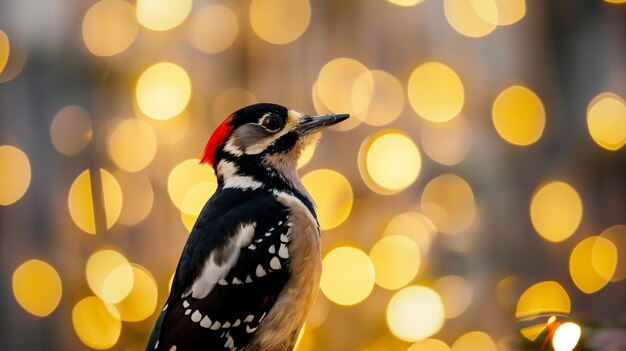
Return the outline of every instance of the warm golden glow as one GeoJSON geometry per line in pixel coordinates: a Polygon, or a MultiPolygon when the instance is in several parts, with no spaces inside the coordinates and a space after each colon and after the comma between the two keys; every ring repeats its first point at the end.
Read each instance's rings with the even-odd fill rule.
{"type": "Polygon", "coordinates": [[[26,64],[28,53],[27,48],[17,40],[11,41],[6,40],[0,49],[0,59],[5,56],[6,61],[2,67],[4,68],[0,70],[0,84],[10,81],[20,74],[26,64]],[[5,49],[6,53],[2,53],[5,49]]]}
{"type": "Polygon", "coordinates": [[[82,33],[84,42],[88,50],[93,54],[99,56],[111,56],[119,53],[127,49],[134,41],[137,35],[139,27],[135,19],[135,10],[133,5],[126,1],[120,0],[101,0],[92,5],[86,13],[83,19],[82,26],[82,33]]]}
{"type": "Polygon", "coordinates": [[[434,290],[421,286],[409,286],[397,292],[391,299],[388,304],[386,314],[387,324],[393,335],[405,341],[412,342],[426,338],[438,332],[444,324],[444,307],[440,297],[434,290]]]}
{"type": "Polygon", "coordinates": [[[367,124],[373,126],[381,126],[389,124],[398,118],[402,112],[404,107],[404,99],[405,93],[402,85],[398,79],[390,73],[380,70],[373,70],[362,73],[355,81],[352,90],[352,102],[353,108],[357,111],[363,111],[360,118],[367,124]]]}
{"type": "Polygon", "coordinates": [[[359,249],[351,247],[338,247],[329,252],[323,259],[323,269],[321,277],[320,286],[321,290],[326,297],[333,302],[340,305],[354,305],[362,301],[369,296],[374,285],[375,275],[374,268],[372,263],[367,255],[359,249]]]}
{"type": "Polygon", "coordinates": [[[539,140],[542,135],[545,125],[545,110],[542,102],[534,92],[523,86],[516,85],[508,88],[501,92],[496,98],[493,104],[492,111],[492,120],[496,130],[503,139],[512,144],[522,146],[530,145],[539,140]]]}
{"type": "Polygon", "coordinates": [[[421,131],[421,136],[422,148],[430,158],[439,163],[445,165],[454,165],[460,162],[466,157],[470,150],[472,143],[472,131],[470,126],[461,115],[450,121],[443,123],[434,123],[426,122],[422,124],[421,131]]]}
{"type": "Polygon", "coordinates": [[[369,256],[374,266],[375,272],[375,280],[376,284],[386,289],[395,290],[403,287],[411,282],[417,274],[421,261],[421,257],[419,247],[412,240],[405,236],[395,235],[383,237],[371,249],[369,256]]]}
{"type": "Polygon", "coordinates": [[[543,315],[552,314],[569,314],[571,308],[570,299],[567,293],[561,285],[554,281],[544,281],[535,284],[527,289],[521,296],[517,303],[515,316],[519,319],[526,320],[531,320],[543,315]]]}
{"type": "Polygon", "coordinates": [[[578,243],[571,253],[569,264],[569,268],[571,277],[576,286],[582,291],[588,294],[593,293],[601,289],[611,280],[617,264],[617,250],[614,244],[609,240],[599,236],[593,236],[585,239],[578,243]]]}
{"type": "Polygon", "coordinates": [[[120,317],[122,321],[134,322],[141,321],[151,316],[155,311],[157,300],[157,287],[155,279],[149,271],[138,265],[132,264],[133,282],[132,288],[127,296],[119,302],[115,304],[115,310],[119,312],[120,317]]]}
{"type": "Polygon", "coordinates": [[[157,141],[154,132],[148,123],[138,119],[127,119],[117,125],[112,131],[107,140],[107,149],[109,156],[120,169],[131,172],[136,172],[141,170],[151,163],[155,156],[157,147],[157,141]]]}
{"type": "Polygon", "coordinates": [[[424,0],[386,0],[389,2],[395,5],[401,6],[404,7],[414,6],[422,2],[424,0]]]}
{"type": "Polygon", "coordinates": [[[459,233],[465,230],[473,223],[476,212],[473,193],[469,184],[459,176],[452,174],[443,174],[431,180],[424,188],[421,199],[421,205],[422,213],[431,219],[437,229],[442,233],[453,234],[459,233]]]}
{"type": "Polygon", "coordinates": [[[223,91],[217,95],[214,101],[212,111],[212,119],[216,126],[222,123],[224,119],[242,107],[256,103],[257,99],[253,93],[245,89],[239,88],[231,88],[223,91]]]}
{"type": "Polygon", "coordinates": [[[608,228],[602,232],[601,237],[608,240],[613,243],[617,251],[617,261],[615,271],[611,279],[612,282],[622,281],[626,276],[626,225],[620,224],[608,228]]]}
{"type": "Polygon", "coordinates": [[[411,73],[408,84],[408,95],[409,101],[414,111],[423,118],[429,121],[439,123],[445,122],[450,120],[457,116],[461,111],[464,103],[464,87],[459,77],[454,70],[442,63],[433,61],[423,64],[418,67],[411,73]]]}
{"type": "Polygon", "coordinates": [[[79,301],[72,310],[72,324],[77,335],[82,342],[89,347],[95,349],[107,349],[113,347],[117,342],[120,336],[122,325],[117,312],[114,307],[107,307],[103,301],[94,296],[90,296],[79,301]]]}
{"type": "MultiPolygon", "coordinates": [[[[371,73],[365,65],[358,61],[350,58],[343,57],[332,60],[324,65],[320,71],[317,83],[314,88],[319,96],[319,101],[323,104],[324,108],[334,113],[351,113],[351,118],[331,128],[336,130],[343,131],[351,129],[359,125],[363,120],[369,101],[368,99],[364,104],[363,100],[358,98],[365,92],[373,92],[373,86],[374,82],[371,73]],[[355,100],[360,106],[354,106],[353,99],[353,93],[355,96],[355,100]]],[[[318,109],[318,114],[323,112],[318,109]]]]}
{"type": "Polygon", "coordinates": [[[141,74],[136,84],[135,95],[136,101],[142,113],[153,119],[162,120],[173,118],[182,112],[186,108],[191,96],[191,85],[189,77],[186,71],[178,65],[168,62],[160,62],[149,67],[141,74]]]}
{"type": "Polygon", "coordinates": [[[14,296],[20,306],[33,315],[40,317],[45,317],[52,313],[57,307],[61,299],[62,293],[62,285],[60,277],[55,268],[42,260],[32,259],[23,263],[13,272],[12,279],[12,287],[14,296]]]}
{"type": "Polygon", "coordinates": [[[572,351],[576,346],[581,336],[581,328],[576,324],[571,322],[567,322],[560,325],[556,330],[552,339],[552,344],[555,351],[572,351]]]}
{"type": "Polygon", "coordinates": [[[321,229],[326,230],[335,228],[344,222],[350,214],[353,202],[353,193],[352,188],[348,180],[341,174],[335,171],[327,169],[320,169],[308,173],[302,177],[302,182],[313,198],[317,206],[317,216],[321,229]]]}
{"type": "MultiPolygon", "coordinates": [[[[193,187],[204,182],[217,185],[217,180],[213,171],[210,167],[204,166],[200,164],[198,159],[188,159],[180,163],[172,169],[169,175],[167,185],[168,192],[171,200],[178,209],[182,209],[185,198],[193,187]]],[[[187,202],[187,210],[190,214],[199,213],[199,211],[193,209],[192,202],[187,202]]],[[[205,203],[212,193],[206,193],[205,203]]],[[[186,201],[191,201],[191,198],[186,201]]],[[[193,195],[188,196],[193,197],[193,195]]]]}
{"type": "Polygon", "coordinates": [[[0,31],[0,73],[2,72],[8,61],[10,53],[10,42],[8,36],[1,29],[0,31]]]}
{"type": "Polygon", "coordinates": [[[455,318],[464,312],[471,303],[473,296],[473,289],[471,283],[461,276],[449,275],[438,279],[435,283],[434,288],[440,295],[444,304],[445,316],[448,319],[455,318]]]}
{"type": "MultiPolygon", "coordinates": [[[[94,184],[93,177],[89,170],[85,170],[75,179],[69,191],[68,200],[68,206],[71,217],[75,224],[82,230],[90,234],[96,234],[96,224],[94,208],[94,199],[93,195],[94,189],[99,184],[94,184]]],[[[119,184],[113,175],[104,169],[100,169],[99,175],[101,180],[101,184],[97,190],[102,192],[104,203],[104,222],[106,229],[110,229],[116,222],[120,215],[123,201],[121,189],[119,184]]]]}
{"type": "MultiPolygon", "coordinates": [[[[526,0],[495,0],[497,8],[497,24],[501,26],[510,25],[516,23],[524,17],[526,13],[526,0]]],[[[488,21],[491,19],[480,16],[485,20],[488,21]]]]}
{"type": "Polygon", "coordinates": [[[431,220],[422,214],[415,212],[406,212],[396,216],[385,226],[384,236],[395,235],[402,235],[407,237],[414,241],[418,246],[422,254],[426,254],[430,247],[432,241],[437,232],[437,230],[431,220]]]}
{"type": "Polygon", "coordinates": [[[50,127],[50,135],[52,143],[56,150],[62,154],[68,156],[73,156],[83,151],[92,139],[93,133],[90,116],[86,110],[79,106],[73,105],[68,105],[60,110],[55,116],[50,127]]]}
{"type": "Polygon", "coordinates": [[[121,253],[108,249],[94,252],[88,259],[86,267],[86,277],[88,285],[94,294],[103,300],[110,303],[116,303],[124,299],[130,292],[133,286],[133,272],[129,262],[121,253]]]}
{"type": "Polygon", "coordinates": [[[238,21],[234,12],[229,8],[225,6],[217,4],[211,4],[202,8],[196,12],[190,22],[189,29],[189,37],[192,45],[198,50],[207,54],[213,54],[221,52],[225,50],[232,45],[236,38],[238,33],[238,21]]]}
{"type": "Polygon", "coordinates": [[[146,28],[157,31],[163,31],[171,29],[177,26],[185,20],[191,10],[192,4],[192,0],[137,0],[136,7],[136,17],[138,22],[146,28]]]}
{"type": "Polygon", "coordinates": [[[440,340],[436,339],[429,338],[427,339],[420,340],[415,343],[409,347],[407,351],[450,351],[450,347],[444,342],[440,340]]]}
{"type": "Polygon", "coordinates": [[[583,208],[581,199],[575,189],[565,182],[559,181],[551,181],[540,186],[533,196],[530,205],[530,215],[532,223],[536,231],[545,239],[552,242],[559,242],[564,240],[571,236],[577,229],[581,221],[583,213],[583,208]]]}
{"type": "Polygon", "coordinates": [[[484,37],[496,29],[496,23],[498,23],[498,15],[494,0],[444,0],[444,10],[446,19],[452,28],[464,36],[472,38],[484,37]],[[480,14],[487,18],[489,22],[484,19],[480,14]]]}
{"type": "Polygon", "coordinates": [[[258,36],[264,40],[273,44],[286,44],[292,42],[300,37],[305,31],[310,23],[311,15],[311,6],[308,0],[252,0],[250,7],[250,23],[253,30],[258,36]]]}
{"type": "Polygon", "coordinates": [[[115,177],[118,181],[122,190],[123,198],[124,199],[119,219],[119,223],[131,226],[137,224],[146,218],[151,211],[154,200],[154,194],[150,180],[144,175],[140,173],[131,173],[120,171],[115,173],[115,177]]]}
{"type": "Polygon", "coordinates": [[[481,331],[473,331],[462,335],[454,342],[451,348],[451,351],[497,351],[496,345],[492,338],[486,333],[481,331]]]}
{"type": "Polygon", "coordinates": [[[359,153],[359,169],[361,176],[370,189],[381,194],[394,194],[404,190],[416,181],[421,169],[421,156],[417,147],[409,137],[401,132],[385,130],[378,133],[365,140],[361,146],[359,153]]]}
{"type": "Polygon", "coordinates": [[[0,205],[6,206],[14,203],[20,199],[25,193],[30,185],[31,177],[31,169],[29,160],[26,154],[16,147],[8,145],[0,145],[0,205]]]}
{"type": "Polygon", "coordinates": [[[595,97],[589,104],[587,114],[587,124],[590,135],[597,144],[608,150],[614,151],[620,149],[626,142],[626,104],[622,98],[612,93],[605,92],[595,97]]]}
{"type": "Polygon", "coordinates": [[[204,181],[196,184],[189,189],[184,197],[180,208],[181,212],[181,218],[186,229],[190,232],[202,209],[208,200],[217,189],[217,182],[212,180],[208,181],[204,181]]]}

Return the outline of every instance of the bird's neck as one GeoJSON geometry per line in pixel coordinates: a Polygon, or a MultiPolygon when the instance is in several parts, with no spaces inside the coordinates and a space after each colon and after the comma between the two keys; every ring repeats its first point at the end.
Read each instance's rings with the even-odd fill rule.
{"type": "Polygon", "coordinates": [[[297,160],[283,155],[269,155],[264,157],[261,161],[246,159],[223,159],[219,161],[216,170],[218,181],[218,187],[223,189],[234,188],[245,190],[252,190],[263,189],[268,191],[279,190],[294,192],[298,193],[313,203],[313,200],[302,183],[297,172],[297,160]]]}

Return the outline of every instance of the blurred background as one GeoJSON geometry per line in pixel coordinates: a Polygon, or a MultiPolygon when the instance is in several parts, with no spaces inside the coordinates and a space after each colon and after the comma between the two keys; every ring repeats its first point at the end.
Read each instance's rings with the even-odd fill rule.
{"type": "Polygon", "coordinates": [[[324,269],[319,296],[307,320],[297,350],[359,351],[626,350],[626,103],[626,2],[622,0],[317,0],[268,0],[224,1],[196,0],[54,0],[0,1],[0,350],[142,350],[167,293],[178,258],[196,216],[217,185],[211,167],[198,165],[198,158],[213,129],[234,110],[255,102],[275,102],[305,113],[351,113],[353,118],[327,131],[319,147],[304,152],[299,172],[318,205],[323,245],[324,269]]]}

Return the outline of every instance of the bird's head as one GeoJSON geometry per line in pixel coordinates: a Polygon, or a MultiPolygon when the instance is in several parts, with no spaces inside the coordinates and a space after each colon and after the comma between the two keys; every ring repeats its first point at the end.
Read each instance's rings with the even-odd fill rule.
{"type": "Polygon", "coordinates": [[[221,184],[230,180],[232,184],[243,186],[246,182],[253,188],[261,182],[265,182],[273,176],[292,182],[296,171],[297,161],[302,150],[308,145],[317,141],[323,128],[340,122],[348,118],[348,114],[334,114],[319,116],[304,115],[295,111],[279,105],[267,103],[260,103],[245,107],[235,112],[225,119],[215,130],[208,142],[202,155],[201,162],[210,164],[215,170],[221,184]]]}

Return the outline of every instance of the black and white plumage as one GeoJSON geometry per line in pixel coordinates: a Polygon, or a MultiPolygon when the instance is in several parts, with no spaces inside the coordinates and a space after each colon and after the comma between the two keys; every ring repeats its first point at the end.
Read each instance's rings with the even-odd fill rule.
{"type": "Polygon", "coordinates": [[[319,232],[313,202],[297,175],[296,166],[299,153],[309,143],[316,142],[321,128],[344,120],[348,115],[305,116],[281,106],[272,104],[257,104],[241,109],[230,116],[215,131],[208,143],[202,160],[215,168],[219,186],[201,212],[192,230],[179,261],[170,294],[157,320],[146,350],[219,350],[284,351],[293,349],[299,330],[317,293],[321,268],[319,232]]]}

